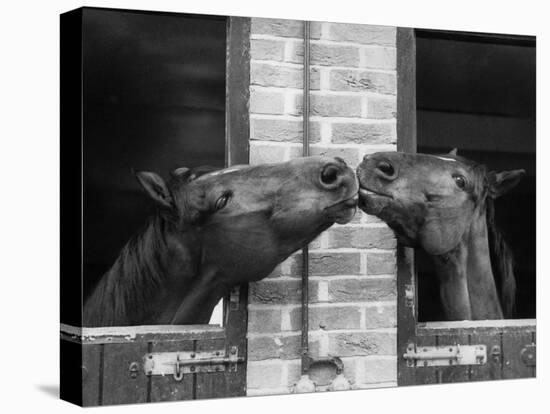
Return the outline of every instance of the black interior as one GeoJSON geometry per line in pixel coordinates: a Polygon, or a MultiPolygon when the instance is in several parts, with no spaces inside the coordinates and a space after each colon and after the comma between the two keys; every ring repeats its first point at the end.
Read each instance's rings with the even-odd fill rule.
{"type": "Polygon", "coordinates": [[[182,166],[193,167],[202,165],[223,166],[225,161],[225,81],[226,59],[226,19],[207,16],[193,17],[180,14],[122,11],[85,8],[83,19],[84,171],[84,292],[85,298],[99,278],[108,270],[129,238],[139,229],[153,209],[153,205],[141,190],[131,170],[155,171],[167,179],[168,171],[182,166]]]}
{"type": "MultiPolygon", "coordinates": [[[[523,36],[489,35],[417,30],[417,127],[418,153],[444,153],[456,147],[461,155],[486,165],[493,170],[525,169],[527,174],[520,184],[509,193],[497,200],[495,206],[498,225],[514,254],[517,289],[517,318],[535,318],[536,266],[536,118],[536,50],[534,38],[523,36]]],[[[444,320],[436,281],[429,258],[417,251],[416,257],[418,280],[418,321],[444,320]]]]}

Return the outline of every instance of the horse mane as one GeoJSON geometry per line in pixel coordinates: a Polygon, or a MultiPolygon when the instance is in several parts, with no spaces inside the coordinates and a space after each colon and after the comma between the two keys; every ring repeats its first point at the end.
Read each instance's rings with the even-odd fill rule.
{"type": "Polygon", "coordinates": [[[513,270],[513,256],[511,250],[505,241],[503,236],[496,226],[494,200],[488,196],[486,202],[487,206],[486,211],[486,215],[489,237],[490,259],[495,281],[500,297],[501,304],[505,318],[513,318],[515,313],[516,282],[513,270]]]}
{"type": "Polygon", "coordinates": [[[158,213],[149,218],[144,227],[130,239],[123,248],[114,264],[101,279],[84,306],[84,326],[99,326],[132,325],[134,321],[142,320],[148,313],[147,305],[150,301],[150,295],[160,286],[164,272],[162,268],[161,259],[158,252],[165,251],[166,243],[164,227],[166,223],[158,213]]]}

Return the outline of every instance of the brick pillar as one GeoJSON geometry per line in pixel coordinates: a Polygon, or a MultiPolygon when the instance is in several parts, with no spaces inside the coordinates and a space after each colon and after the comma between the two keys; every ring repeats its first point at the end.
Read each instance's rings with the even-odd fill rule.
{"type": "MultiPolygon", "coordinates": [[[[333,226],[310,245],[310,350],[313,357],[340,356],[344,362],[344,373],[355,389],[396,385],[396,242],[390,229],[376,218],[358,212],[351,224],[333,226]]],[[[311,155],[341,156],[355,169],[364,154],[379,151],[394,151],[396,147],[396,28],[390,27],[313,22],[311,26],[311,155]]],[[[251,38],[251,92],[250,115],[251,127],[250,164],[281,161],[301,156],[302,126],[302,93],[303,25],[301,21],[252,18],[251,38]]],[[[249,301],[248,358],[247,386],[249,395],[288,393],[300,376],[300,289],[301,261],[298,252],[283,263],[267,278],[251,285],[249,301]]]]}

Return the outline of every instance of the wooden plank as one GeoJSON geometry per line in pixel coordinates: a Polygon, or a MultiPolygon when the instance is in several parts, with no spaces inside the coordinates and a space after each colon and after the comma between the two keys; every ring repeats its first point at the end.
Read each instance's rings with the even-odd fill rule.
{"type": "Polygon", "coordinates": [[[414,267],[414,250],[398,245],[397,250],[397,264],[398,318],[397,341],[398,363],[398,385],[413,385],[416,383],[415,370],[407,366],[407,362],[403,357],[410,343],[416,343],[416,310],[414,267]],[[412,297],[407,297],[407,291],[411,291],[412,297]]]}
{"type": "Polygon", "coordinates": [[[174,341],[225,338],[225,329],[217,325],[155,325],[133,326],[119,326],[111,327],[83,328],[62,324],[61,327],[61,337],[67,340],[76,341],[88,344],[103,344],[124,343],[162,341],[174,341]]]}
{"type": "Polygon", "coordinates": [[[248,316],[247,310],[248,298],[248,284],[240,285],[239,301],[238,306],[232,306],[227,299],[224,315],[224,320],[226,321],[227,337],[225,345],[226,352],[230,352],[232,347],[238,348],[238,356],[245,356],[245,362],[239,363],[237,373],[226,373],[226,392],[228,396],[246,396],[246,390],[247,352],[247,337],[246,339],[248,316]]]}
{"type": "Polygon", "coordinates": [[[417,149],[416,101],[416,42],[414,29],[410,28],[403,28],[399,27],[397,30],[397,37],[396,41],[397,51],[397,122],[397,150],[405,152],[415,153],[417,149]]]}
{"type": "Polygon", "coordinates": [[[502,378],[502,344],[500,332],[499,330],[486,329],[480,329],[476,330],[472,330],[470,334],[470,342],[472,345],[479,344],[485,344],[487,348],[487,363],[480,366],[471,366],[470,375],[470,380],[473,381],[496,380],[502,378]]]}
{"type": "Polygon", "coordinates": [[[147,352],[147,343],[141,342],[135,342],[131,343],[124,343],[104,344],[103,347],[102,405],[141,403],[147,402],[148,397],[147,392],[149,379],[145,374],[142,368],[142,358],[147,352]],[[139,364],[139,371],[134,379],[129,371],[130,365],[135,362],[139,364]]]}
{"type": "MultiPolygon", "coordinates": [[[[184,374],[182,381],[176,381],[173,376],[169,375],[165,376],[150,376],[150,402],[165,401],[190,400],[195,398],[195,374],[184,374]]],[[[162,341],[160,340],[151,342],[150,352],[164,352],[187,351],[191,351],[195,350],[194,341],[162,341]]]]}
{"type": "MultiPolygon", "coordinates": [[[[414,381],[412,384],[420,385],[421,384],[431,384],[439,382],[438,381],[437,367],[425,367],[420,364],[415,368],[408,367],[406,368],[414,372],[414,381]]],[[[436,337],[432,335],[426,336],[417,336],[417,348],[424,346],[436,346],[436,337]]]]}
{"type": "Polygon", "coordinates": [[[101,397],[102,367],[103,345],[78,345],[81,346],[82,354],[82,406],[94,406],[101,405],[101,397]]]}
{"type": "Polygon", "coordinates": [[[525,329],[508,330],[504,329],[502,336],[502,343],[503,363],[502,376],[504,379],[519,378],[524,378],[535,377],[536,368],[533,366],[528,366],[523,360],[521,354],[522,350],[527,346],[534,344],[534,336],[535,331],[526,327],[525,329]]]}
{"type": "MultiPolygon", "coordinates": [[[[195,399],[229,397],[227,390],[227,386],[231,377],[228,372],[228,368],[226,365],[226,370],[218,373],[200,373],[196,374],[196,378],[195,399]]],[[[218,349],[224,349],[225,345],[225,341],[221,340],[210,340],[206,341],[196,341],[196,351],[210,351],[218,349]]]]}
{"type": "Polygon", "coordinates": [[[527,327],[534,330],[536,326],[536,319],[503,319],[501,320],[478,320],[448,321],[426,322],[417,323],[420,330],[429,330],[430,332],[443,331],[454,329],[471,329],[486,328],[488,329],[503,328],[523,329],[527,327]]]}
{"type": "Polygon", "coordinates": [[[250,32],[251,22],[250,18],[236,17],[228,17],[227,23],[226,106],[226,166],[249,163],[249,137],[250,133],[249,122],[250,68],[250,32]]]}
{"type": "MultiPolygon", "coordinates": [[[[408,28],[398,28],[396,41],[397,51],[397,71],[398,75],[397,82],[397,150],[414,153],[416,149],[416,76],[415,70],[416,54],[414,29],[408,28]]],[[[414,251],[399,244],[397,250],[398,330],[397,334],[398,370],[398,385],[410,385],[415,384],[415,370],[410,368],[402,357],[406,351],[408,344],[416,342],[416,309],[414,263],[414,251]],[[409,289],[414,296],[407,299],[406,293],[409,289]]]]}
{"type": "MultiPolygon", "coordinates": [[[[447,367],[438,367],[436,371],[437,382],[442,383],[451,383],[468,381],[470,376],[470,365],[451,366],[451,365],[447,367]]],[[[454,334],[446,335],[437,335],[436,340],[437,346],[454,345],[469,345],[469,335],[463,331],[457,330],[454,334]]]]}

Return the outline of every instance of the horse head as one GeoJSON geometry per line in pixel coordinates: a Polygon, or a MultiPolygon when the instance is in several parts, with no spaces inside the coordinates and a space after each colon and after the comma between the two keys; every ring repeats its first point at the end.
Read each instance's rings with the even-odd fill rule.
{"type": "MultiPolygon", "coordinates": [[[[358,185],[354,171],[340,158],[307,157],[279,163],[250,166],[235,166],[219,170],[180,168],[172,172],[170,180],[166,181],[154,172],[137,172],[137,178],[151,199],[157,204],[162,223],[169,231],[168,237],[179,247],[175,250],[184,253],[179,255],[193,264],[186,273],[192,274],[182,287],[188,292],[196,292],[194,300],[186,293],[184,309],[173,323],[204,323],[206,315],[198,321],[188,317],[195,303],[207,309],[233,285],[263,279],[282,261],[315,238],[334,223],[348,223],[356,212],[358,185]],[[208,306],[199,296],[211,292],[208,306]]],[[[179,260],[172,254],[172,262],[179,260]]]]}
{"type": "Polygon", "coordinates": [[[369,214],[376,215],[386,222],[395,231],[399,241],[407,246],[423,248],[428,254],[439,255],[449,252],[455,248],[476,217],[485,213],[486,201],[497,198],[515,186],[525,174],[524,170],[499,172],[487,171],[486,167],[465,158],[456,155],[456,149],[444,155],[410,154],[397,152],[377,153],[365,156],[357,171],[360,184],[360,208],[369,214]]]}
{"type": "Polygon", "coordinates": [[[522,170],[500,172],[488,171],[486,167],[459,156],[454,151],[440,156],[423,154],[387,153],[377,153],[365,156],[357,171],[360,185],[359,196],[359,205],[361,209],[382,219],[393,229],[399,241],[406,246],[422,248],[433,259],[439,282],[439,288],[445,315],[448,320],[481,319],[499,319],[513,316],[515,296],[515,279],[513,273],[511,252],[495,226],[493,200],[513,188],[526,172],[522,170]]]}

